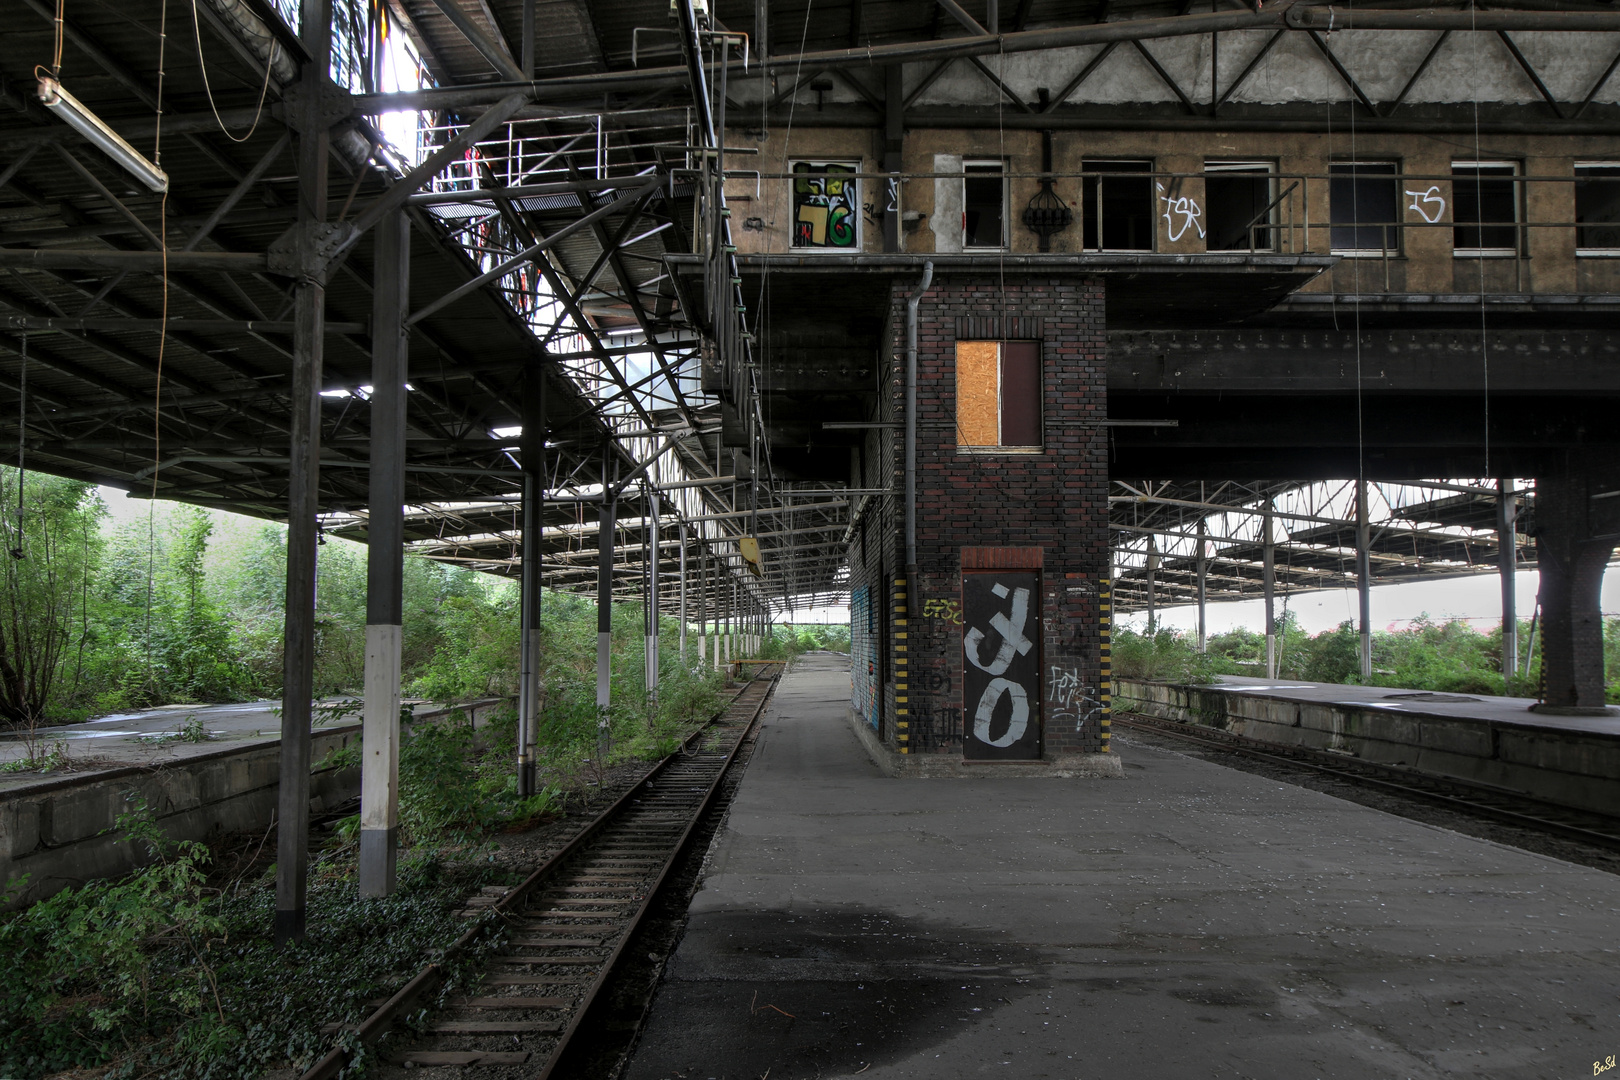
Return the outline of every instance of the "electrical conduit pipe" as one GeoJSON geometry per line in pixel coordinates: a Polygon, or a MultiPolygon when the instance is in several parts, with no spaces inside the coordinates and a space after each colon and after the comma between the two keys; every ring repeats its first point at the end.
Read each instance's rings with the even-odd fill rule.
{"type": "Polygon", "coordinates": [[[905,495],[904,526],[905,560],[909,594],[914,586],[917,570],[916,547],[916,453],[917,431],[917,321],[920,300],[931,284],[933,273],[932,261],[924,261],[922,277],[915,291],[907,297],[905,409],[905,449],[904,472],[905,495]]]}

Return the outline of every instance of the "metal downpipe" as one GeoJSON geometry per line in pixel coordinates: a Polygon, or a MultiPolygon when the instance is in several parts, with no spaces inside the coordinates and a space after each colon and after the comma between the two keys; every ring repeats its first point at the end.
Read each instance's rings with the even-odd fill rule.
{"type": "Polygon", "coordinates": [[[904,472],[905,495],[904,522],[905,562],[908,581],[915,579],[917,565],[916,550],[916,452],[917,430],[917,321],[920,300],[932,283],[933,265],[931,261],[924,261],[922,277],[915,291],[907,297],[906,342],[905,421],[905,449],[904,472]]]}

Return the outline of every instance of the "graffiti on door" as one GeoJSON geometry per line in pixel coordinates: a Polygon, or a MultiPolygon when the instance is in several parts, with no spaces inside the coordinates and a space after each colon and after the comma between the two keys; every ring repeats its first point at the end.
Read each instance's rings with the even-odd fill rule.
{"type": "Polygon", "coordinates": [[[964,573],[962,589],[964,757],[992,759],[1038,759],[1041,753],[1040,593],[1037,573],[996,571],[964,573]]]}

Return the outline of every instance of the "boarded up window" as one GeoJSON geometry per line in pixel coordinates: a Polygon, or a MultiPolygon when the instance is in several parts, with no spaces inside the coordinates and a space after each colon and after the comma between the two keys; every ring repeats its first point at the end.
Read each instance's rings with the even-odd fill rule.
{"type": "Polygon", "coordinates": [[[959,447],[1038,447],[1042,445],[1040,352],[1038,342],[959,341],[957,345],[957,425],[959,447]]]}

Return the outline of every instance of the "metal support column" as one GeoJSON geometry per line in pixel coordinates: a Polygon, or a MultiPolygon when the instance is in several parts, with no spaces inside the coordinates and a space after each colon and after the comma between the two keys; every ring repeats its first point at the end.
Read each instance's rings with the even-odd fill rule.
{"type": "Polygon", "coordinates": [[[535,40],[536,36],[536,0],[523,0],[521,23],[521,65],[525,78],[531,80],[535,78],[536,60],[535,40]]]}
{"type": "Polygon", "coordinates": [[[611,649],[614,538],[616,511],[616,492],[605,484],[598,547],[598,581],[597,586],[598,626],[596,660],[596,700],[598,711],[598,754],[605,757],[608,749],[609,723],[608,711],[611,704],[611,649]]]}
{"type": "Polygon", "coordinates": [[[359,895],[374,898],[391,894],[395,886],[398,816],[398,766],[401,697],[404,464],[406,441],[408,354],[403,320],[409,309],[409,221],[401,211],[393,211],[374,226],[373,346],[367,548],[367,615],[363,705],[361,821],[359,860],[359,895]]]}
{"type": "Polygon", "coordinates": [[[645,686],[650,700],[656,701],[659,677],[660,600],[659,589],[661,529],[659,493],[655,485],[649,484],[648,492],[649,506],[648,547],[647,557],[646,664],[645,686]]]}
{"type": "Polygon", "coordinates": [[[1150,636],[1155,632],[1156,624],[1155,607],[1155,578],[1158,562],[1158,556],[1155,536],[1150,533],[1147,539],[1147,551],[1145,561],[1147,632],[1150,636]]]}
{"type": "Polygon", "coordinates": [[[707,572],[707,549],[700,543],[698,555],[698,659],[700,666],[709,664],[708,643],[708,626],[709,594],[707,572]]]}
{"type": "Polygon", "coordinates": [[[901,185],[900,177],[903,167],[904,103],[903,66],[897,64],[885,67],[885,148],[883,167],[888,176],[885,183],[882,223],[883,233],[883,249],[887,254],[903,251],[903,240],[900,199],[901,185]]]}
{"type": "Polygon", "coordinates": [[[279,772],[276,909],[273,938],[279,944],[303,941],[305,932],[314,647],[316,548],[320,438],[320,396],[324,323],[325,275],[315,259],[315,230],[326,217],[329,134],[322,112],[331,62],[331,0],[304,0],[300,32],[310,58],[301,72],[298,160],[297,250],[300,273],[295,289],[288,502],[289,519],[285,603],[283,691],[279,772]]]}
{"type": "Polygon", "coordinates": [[[1370,681],[1372,674],[1372,653],[1370,603],[1371,572],[1370,567],[1370,532],[1367,485],[1365,479],[1358,479],[1355,500],[1356,530],[1356,567],[1358,600],[1360,676],[1363,682],[1370,681]]]}
{"type": "Polygon", "coordinates": [[[1271,502],[1268,498],[1263,516],[1263,582],[1266,655],[1265,660],[1266,677],[1272,679],[1277,677],[1276,631],[1274,601],[1275,587],[1275,558],[1274,527],[1271,502]]]}
{"type": "Polygon", "coordinates": [[[1206,524],[1204,517],[1200,517],[1197,523],[1196,593],[1197,613],[1197,652],[1202,653],[1207,652],[1206,593],[1208,563],[1205,538],[1206,524]]]}
{"type": "Polygon", "coordinates": [[[1516,678],[1518,671],[1516,592],[1517,554],[1516,541],[1516,497],[1512,480],[1498,480],[1497,520],[1502,616],[1502,654],[1501,671],[1507,681],[1516,678]]]}
{"type": "Polygon", "coordinates": [[[688,580],[687,537],[685,520],[678,522],[679,560],[679,654],[682,666],[686,665],[687,657],[688,623],[688,580]]]}
{"type": "Polygon", "coordinates": [[[525,369],[521,403],[522,431],[519,456],[523,480],[520,543],[520,662],[517,778],[519,795],[526,796],[536,793],[537,748],[541,691],[540,670],[543,570],[543,527],[545,479],[545,376],[542,359],[533,357],[525,369]]]}

